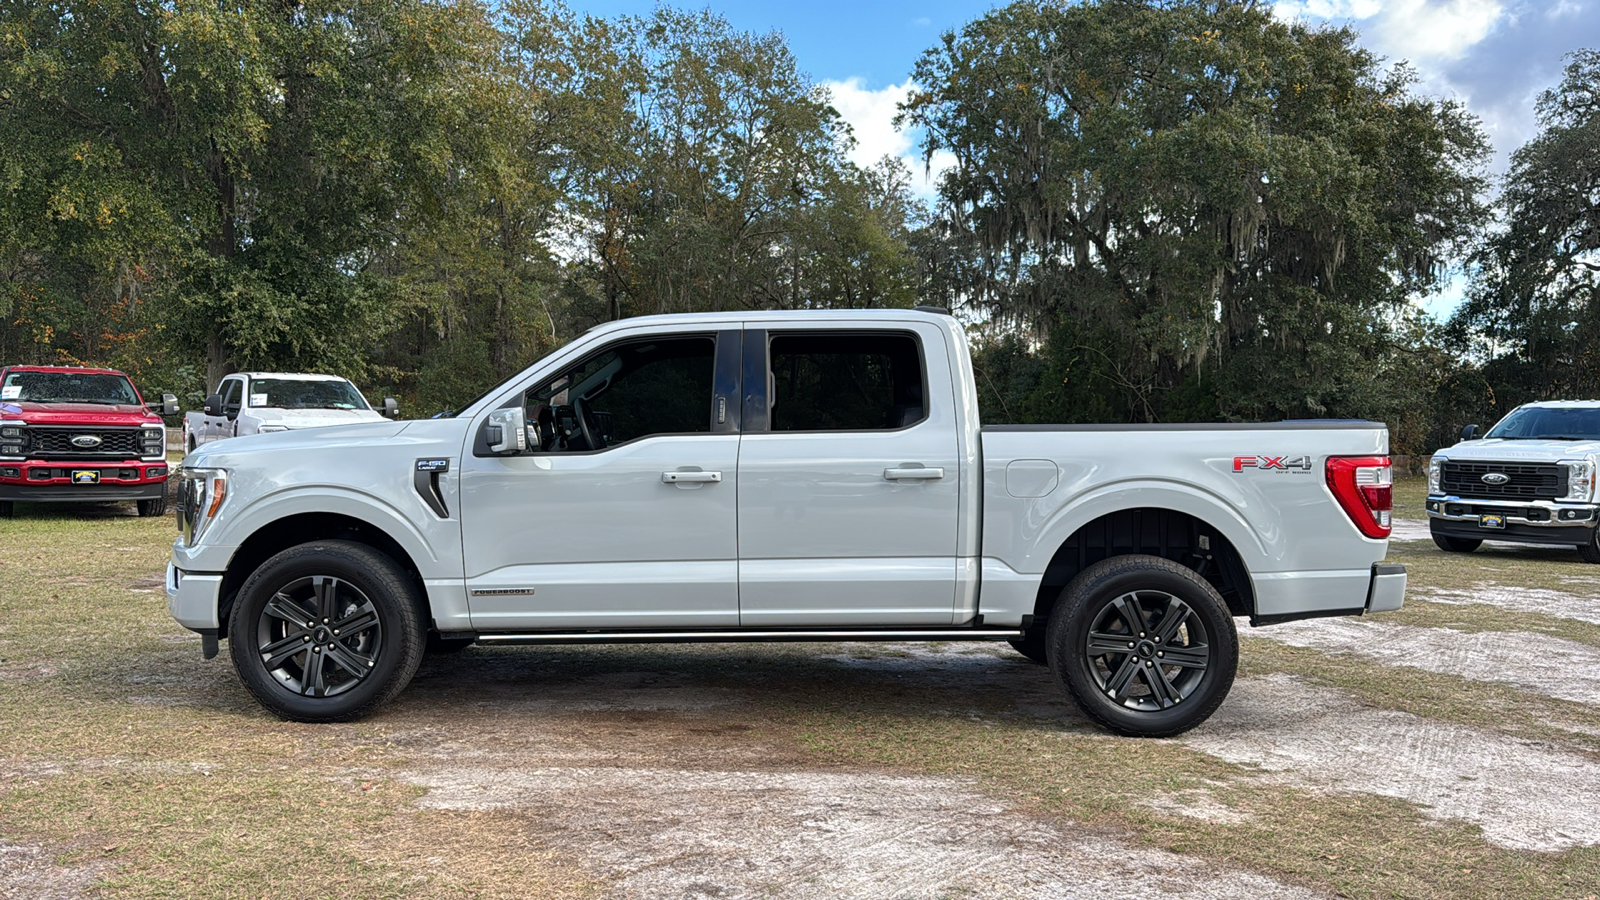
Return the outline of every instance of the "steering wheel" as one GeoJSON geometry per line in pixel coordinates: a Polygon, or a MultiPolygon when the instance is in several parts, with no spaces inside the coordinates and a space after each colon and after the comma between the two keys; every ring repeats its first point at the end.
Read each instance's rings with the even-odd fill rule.
{"type": "Polygon", "coordinates": [[[601,450],[603,446],[598,435],[598,430],[590,421],[591,410],[581,397],[574,397],[571,404],[578,426],[578,428],[588,450],[601,450]]]}

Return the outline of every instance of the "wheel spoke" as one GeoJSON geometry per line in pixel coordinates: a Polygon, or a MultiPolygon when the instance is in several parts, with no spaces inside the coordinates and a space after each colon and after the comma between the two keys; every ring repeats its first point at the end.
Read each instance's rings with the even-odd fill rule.
{"type": "Polygon", "coordinates": [[[376,611],[368,602],[357,609],[350,615],[333,623],[333,627],[339,630],[342,637],[348,637],[363,630],[368,629],[377,624],[378,618],[376,611]]]}
{"type": "Polygon", "coordinates": [[[306,696],[326,696],[327,687],[324,672],[324,666],[325,654],[318,652],[308,652],[305,659],[304,670],[301,681],[301,693],[306,696]]]}
{"type": "Polygon", "coordinates": [[[1167,708],[1175,704],[1181,697],[1179,690],[1172,684],[1162,666],[1147,664],[1142,671],[1145,682],[1149,686],[1152,696],[1157,702],[1161,708],[1167,708]]]}
{"type": "Polygon", "coordinates": [[[1096,657],[1109,653],[1116,653],[1125,654],[1130,651],[1128,635],[1100,632],[1091,632],[1087,644],[1087,656],[1096,657]]]}
{"type": "Polygon", "coordinates": [[[1136,656],[1129,654],[1123,658],[1122,664],[1107,683],[1106,690],[1119,702],[1126,701],[1129,689],[1134,685],[1134,675],[1140,670],[1139,662],[1136,656]]]}
{"type": "Polygon", "coordinates": [[[1157,662],[1165,664],[1198,669],[1206,669],[1209,662],[1209,645],[1202,644],[1185,647],[1178,647],[1168,646],[1163,651],[1164,657],[1157,662]]]}
{"type": "Polygon", "coordinates": [[[293,632],[297,633],[305,631],[307,621],[312,618],[312,614],[308,612],[292,599],[281,592],[276,594],[267,602],[264,612],[289,624],[293,632]]]}
{"type": "Polygon", "coordinates": [[[337,609],[336,604],[337,589],[339,583],[338,579],[327,576],[313,576],[312,580],[316,601],[316,617],[325,621],[331,621],[336,614],[337,609]]]}
{"type": "Polygon", "coordinates": [[[1142,636],[1148,630],[1136,595],[1131,592],[1115,599],[1114,605],[1120,615],[1124,618],[1133,634],[1142,636]]]}
{"type": "Polygon", "coordinates": [[[337,641],[326,646],[325,651],[328,658],[335,664],[346,670],[358,680],[364,677],[372,671],[373,663],[372,658],[361,654],[337,641]]]}
{"type": "Polygon", "coordinates": [[[260,648],[264,666],[269,670],[276,670],[296,654],[309,649],[309,645],[303,633],[297,633],[266,645],[260,648]]]}
{"type": "Polygon", "coordinates": [[[1156,635],[1162,643],[1169,643],[1192,614],[1192,610],[1177,597],[1169,597],[1168,605],[1161,618],[1157,623],[1154,629],[1156,635]]]}

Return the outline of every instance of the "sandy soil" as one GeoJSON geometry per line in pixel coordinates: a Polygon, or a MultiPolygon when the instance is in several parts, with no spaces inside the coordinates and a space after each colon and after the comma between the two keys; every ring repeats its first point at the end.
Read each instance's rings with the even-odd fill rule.
{"type": "Polygon", "coordinates": [[[54,864],[50,855],[34,847],[0,841],[0,898],[7,900],[66,900],[85,896],[100,871],[98,866],[65,867],[54,864]]]}
{"type": "Polygon", "coordinates": [[[1410,593],[1418,599],[1439,603],[1459,605],[1478,603],[1493,605],[1512,610],[1538,613],[1600,625],[1600,601],[1592,593],[1588,596],[1581,596],[1553,590],[1480,583],[1470,590],[1421,587],[1410,593]]]}
{"type": "Polygon", "coordinates": [[[1422,719],[1406,713],[1365,707],[1340,692],[1307,685],[1289,675],[1242,679],[1213,718],[1181,740],[1190,746],[1233,763],[1261,768],[1263,780],[1340,793],[1371,793],[1410,801],[1431,817],[1462,820],[1479,825],[1488,841],[1511,848],[1548,851],[1600,843],[1600,816],[1595,815],[1594,798],[1600,797],[1600,766],[1584,757],[1540,744],[1489,734],[1458,725],[1422,719]]]}
{"type": "Polygon", "coordinates": [[[1463,632],[1452,629],[1394,625],[1371,619],[1344,618],[1307,620],[1252,629],[1242,637],[1268,639],[1330,653],[1347,653],[1367,657],[1388,666],[1417,668],[1472,680],[1511,684],[1529,692],[1582,703],[1600,703],[1600,647],[1529,632],[1463,632]]]}
{"type": "Polygon", "coordinates": [[[517,810],[555,846],[582,856],[600,875],[614,878],[611,897],[677,897],[894,898],[967,896],[1060,898],[1130,896],[1291,898],[1317,895],[1253,874],[1223,869],[1168,853],[1129,847],[1111,838],[1018,814],[956,780],[865,774],[574,767],[525,769],[455,768],[413,772],[407,778],[429,790],[419,803],[428,808],[517,810]]]}

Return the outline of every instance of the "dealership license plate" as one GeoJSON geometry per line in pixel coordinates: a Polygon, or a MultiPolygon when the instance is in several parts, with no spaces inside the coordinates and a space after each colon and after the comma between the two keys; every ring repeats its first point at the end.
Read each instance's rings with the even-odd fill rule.
{"type": "Polygon", "coordinates": [[[71,474],[71,480],[73,484],[98,484],[100,477],[100,471],[96,469],[89,469],[87,470],[73,470],[71,474]]]}
{"type": "Polygon", "coordinates": [[[1479,527],[1485,529],[1504,529],[1505,525],[1505,518],[1503,515],[1491,514],[1479,516],[1479,527]]]}

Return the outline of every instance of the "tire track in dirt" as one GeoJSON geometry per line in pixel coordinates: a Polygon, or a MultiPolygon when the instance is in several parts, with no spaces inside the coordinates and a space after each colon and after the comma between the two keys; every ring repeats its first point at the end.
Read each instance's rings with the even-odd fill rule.
{"type": "Polygon", "coordinates": [[[1157,850],[1135,848],[1112,839],[1016,813],[957,779],[869,774],[571,767],[510,770],[454,767],[409,773],[406,779],[429,790],[418,805],[433,809],[525,811],[543,839],[586,859],[612,882],[611,896],[633,898],[675,897],[910,898],[958,896],[1062,898],[1154,895],[1190,898],[1293,898],[1322,896],[1261,876],[1157,850]]]}
{"type": "Polygon", "coordinates": [[[1600,797],[1600,766],[1581,756],[1535,742],[1514,739],[1396,711],[1369,708],[1337,690],[1306,685],[1288,674],[1238,680],[1229,698],[1209,721],[1180,740],[1190,747],[1232,763],[1261,768],[1260,780],[1333,793],[1366,793],[1406,800],[1430,817],[1476,823],[1490,842],[1512,849],[1547,851],[1600,844],[1600,818],[1594,814],[1594,797],[1600,797]]]}
{"type": "Polygon", "coordinates": [[[1270,640],[1328,653],[1345,653],[1369,658],[1385,666],[1416,668],[1478,681],[1509,684],[1527,692],[1588,704],[1600,704],[1600,647],[1529,632],[1464,632],[1449,628],[1394,625],[1366,619],[1309,619],[1252,629],[1245,638],[1270,640]]]}

